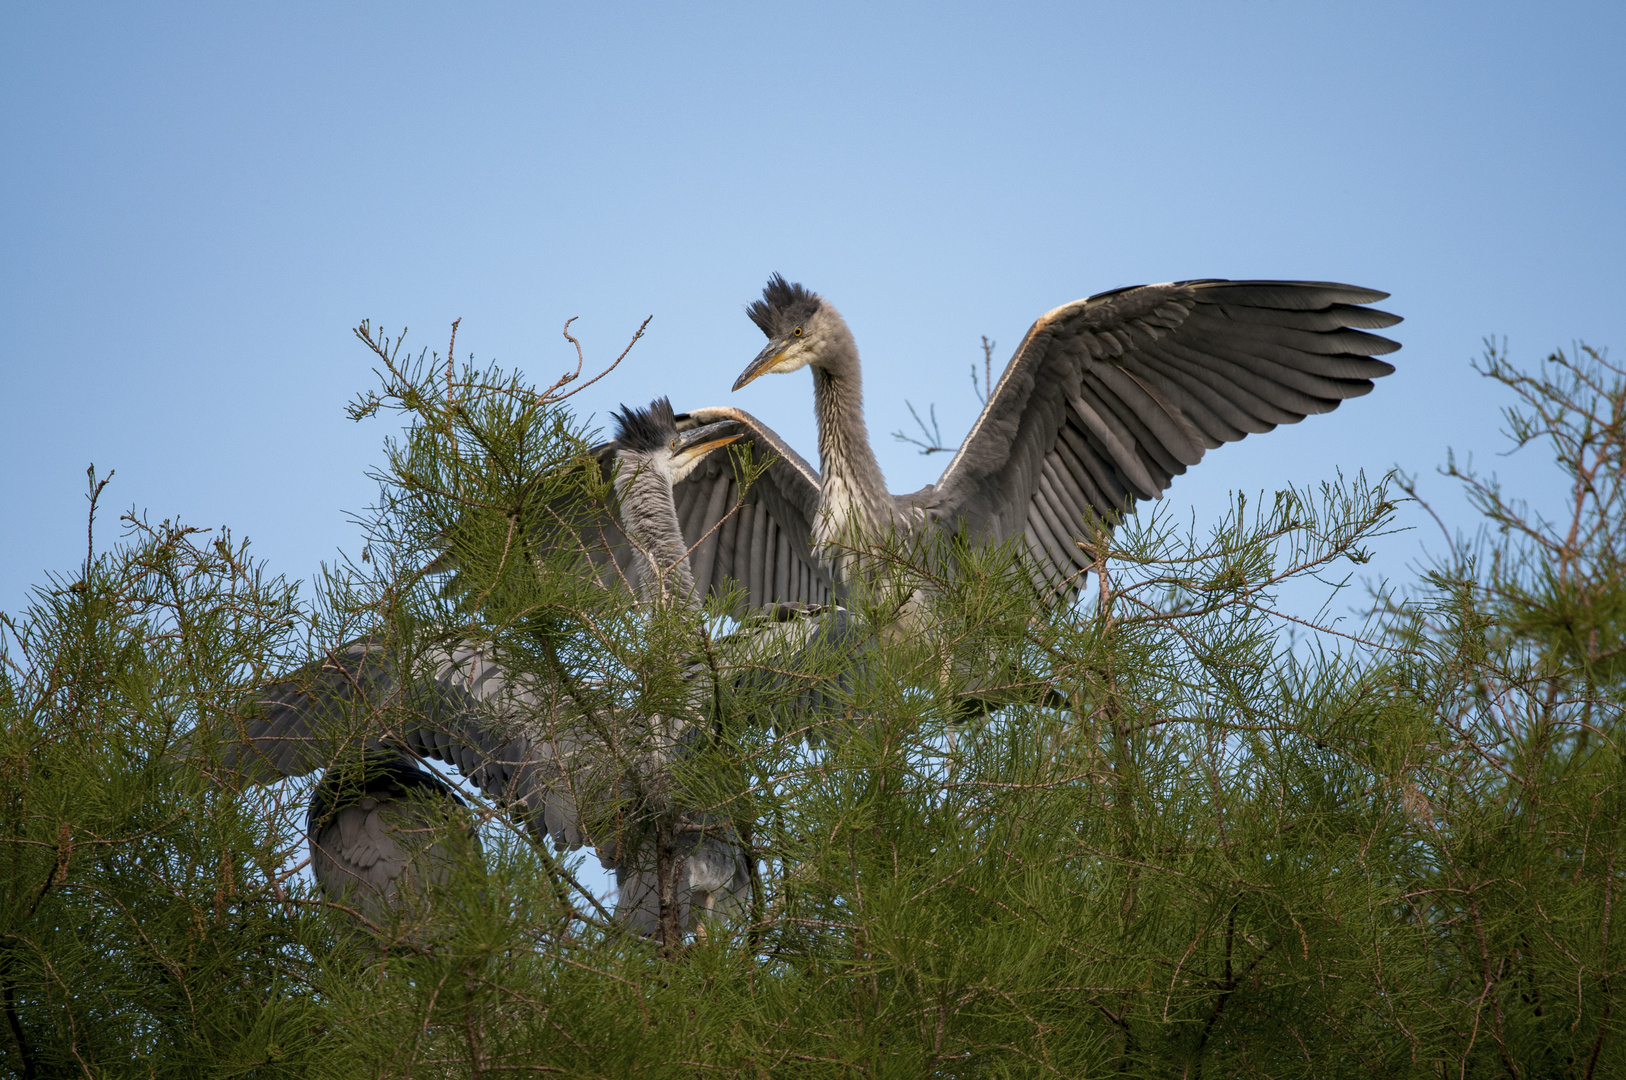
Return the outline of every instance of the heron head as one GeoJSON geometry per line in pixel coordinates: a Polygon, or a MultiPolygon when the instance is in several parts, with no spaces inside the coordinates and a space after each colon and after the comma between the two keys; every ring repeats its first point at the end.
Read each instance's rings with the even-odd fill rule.
{"type": "Polygon", "coordinates": [[[747,314],[768,338],[768,343],[742,373],[732,388],[736,391],[764,373],[785,373],[797,370],[820,359],[832,321],[826,316],[833,312],[819,295],[808,290],[798,283],[789,283],[778,273],[767,282],[762,299],[748,305],[747,314]]]}
{"type": "Polygon", "coordinates": [[[712,451],[737,440],[743,436],[742,425],[728,419],[680,432],[668,398],[655,399],[647,408],[637,409],[624,406],[619,414],[613,414],[617,429],[618,454],[636,459],[639,467],[653,467],[661,471],[671,484],[680,483],[712,451]]]}

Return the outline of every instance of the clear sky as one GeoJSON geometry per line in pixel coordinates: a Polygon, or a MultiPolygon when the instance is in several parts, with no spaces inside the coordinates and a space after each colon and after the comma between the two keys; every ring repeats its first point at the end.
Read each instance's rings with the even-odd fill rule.
{"type": "MultiPolygon", "coordinates": [[[[102,536],[129,506],[249,536],[272,569],[302,579],[359,535],[346,516],[368,504],[387,422],[349,423],[343,405],[373,380],[351,327],[365,317],[437,348],[461,316],[460,350],[551,381],[571,357],[558,329],[572,315],[592,361],[611,358],[645,315],[651,331],[620,370],[580,399],[592,412],[669,393],[678,407],[732,403],[754,411],[814,458],[809,376],[765,377],[737,395],[728,388],[763,340],[741,311],[775,270],[822,292],[847,315],[865,356],[869,425],[894,490],[914,490],[943,466],[885,437],[930,401],[956,442],[976,413],[967,373],[986,333],[1004,358],[1041,311],[1117,285],[1203,276],[1337,279],[1393,292],[1399,372],[1336,413],[1221,449],[1175,485],[1170,500],[1208,521],[1232,489],[1268,490],[1345,471],[1430,470],[1452,445],[1535,483],[1541,461],[1495,462],[1498,396],[1467,369],[1485,335],[1504,335],[1526,361],[1577,338],[1626,350],[1626,8],[1618,4],[700,4],[397,4],[9,4],[0,9],[0,350],[0,610],[18,610],[29,586],[83,558],[85,466],[115,469],[102,536]]],[[[1395,573],[1417,550],[1419,533],[1396,540],[1379,564],[1395,573]]]]}

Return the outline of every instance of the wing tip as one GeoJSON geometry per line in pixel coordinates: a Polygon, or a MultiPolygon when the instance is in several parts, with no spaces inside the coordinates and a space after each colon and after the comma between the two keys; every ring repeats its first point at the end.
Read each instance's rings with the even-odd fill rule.
{"type": "Polygon", "coordinates": [[[1254,305],[1269,307],[1279,306],[1291,310],[1316,310],[1336,304],[1364,305],[1381,301],[1391,296],[1389,292],[1340,282],[1287,279],[1280,280],[1258,279],[1235,280],[1219,279],[1195,279],[1172,284],[1210,293],[1254,293],[1254,305]]]}

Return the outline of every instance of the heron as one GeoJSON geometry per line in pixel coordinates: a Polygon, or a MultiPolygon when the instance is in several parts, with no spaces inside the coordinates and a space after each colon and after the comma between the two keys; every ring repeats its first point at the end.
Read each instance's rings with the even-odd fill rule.
{"type": "MultiPolygon", "coordinates": [[[[684,715],[630,718],[620,733],[621,753],[611,754],[574,726],[538,724],[538,717],[558,714],[559,690],[513,671],[489,644],[466,639],[409,663],[380,641],[369,637],[352,643],[257,693],[258,715],[246,723],[241,739],[226,746],[225,764],[255,782],[269,782],[360,758],[362,780],[341,800],[342,781],[317,786],[309,817],[315,875],[325,894],[352,903],[373,922],[418,894],[403,879],[443,880],[447,858],[440,845],[408,842],[402,830],[423,827],[425,799],[454,799],[451,789],[417,763],[431,759],[455,766],[489,798],[512,807],[533,836],[568,850],[592,845],[618,882],[617,916],[637,933],[653,937],[664,917],[677,933],[691,927],[695,909],[726,917],[742,904],[750,872],[743,846],[724,819],[685,807],[679,793],[666,806],[638,807],[610,832],[602,824],[625,804],[627,781],[638,780],[659,801],[674,759],[696,735],[695,724],[705,709],[697,681],[684,715]],[[663,814],[683,827],[658,829],[663,814]]],[[[672,488],[707,455],[739,437],[731,420],[678,431],[670,403],[661,398],[646,409],[624,409],[617,419],[615,488],[618,519],[633,552],[631,583],[639,603],[698,610],[699,602],[673,505],[672,488]]]]}
{"type": "MultiPolygon", "coordinates": [[[[383,932],[396,912],[411,911],[421,916],[431,904],[433,891],[449,882],[458,864],[482,858],[478,831],[465,803],[445,781],[402,756],[377,754],[327,770],[311,795],[306,826],[313,876],[323,894],[375,932],[383,932]]],[[[426,940],[420,927],[407,933],[406,940],[419,945],[426,940]]]]}
{"type": "Polygon", "coordinates": [[[1069,602],[1081,588],[1098,530],[1115,526],[1141,500],[1161,498],[1171,481],[1220,445],[1337,408],[1395,370],[1382,356],[1400,348],[1397,342],[1367,331],[1394,326],[1401,318],[1368,306],[1388,293],[1332,282],[1202,279],[1115,289],[1054,308],[1034,321],[988,396],[983,410],[937,482],[902,497],[890,493],[865,429],[859,349],[845,319],[825,297],[775,273],[746,313],[769,340],[733,383],[737,392],[761,376],[811,368],[819,454],[816,470],[767,426],[737,407],[698,408],[677,418],[681,428],[734,420],[746,432],[739,444],[773,463],[750,487],[723,456],[704,463],[674,490],[699,590],[719,596],[741,587],[754,607],[789,601],[824,603],[844,597],[863,571],[851,548],[856,536],[966,536],[973,544],[1019,544],[1038,590],[1049,604],[1069,602]],[[744,500],[737,524],[723,521],[730,505],[744,500]]]}

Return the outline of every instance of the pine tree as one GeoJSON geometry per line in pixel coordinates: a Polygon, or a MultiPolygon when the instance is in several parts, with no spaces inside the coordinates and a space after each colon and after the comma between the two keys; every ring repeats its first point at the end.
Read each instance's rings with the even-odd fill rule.
{"type": "MultiPolygon", "coordinates": [[[[1507,427],[1516,444],[1548,444],[1569,486],[1569,516],[1552,523],[1453,462],[1486,524],[1360,618],[1344,616],[1352,582],[1416,485],[1350,478],[1234,505],[1203,531],[1150,511],[1094,538],[1078,604],[1044,605],[1012,551],[862,538],[866,555],[933,594],[925,633],[888,634],[884,604],[855,613],[873,631],[788,674],[730,642],[733,606],[640,608],[592,572],[577,529],[608,496],[585,428],[569,411],[574,376],[544,388],[428,353],[412,358],[364,324],[382,382],[353,412],[400,415],[361,560],[334,569],[309,604],[250,562],[242,545],[144,525],[6,626],[5,913],[0,949],[4,1060],[15,1075],[661,1075],[1608,1076],[1623,1067],[1620,944],[1612,926],[1621,838],[1621,490],[1626,374],[1588,349],[1523,374],[1494,352],[1483,369],[1518,396],[1507,427]],[[605,741],[593,764],[622,794],[594,830],[620,829],[670,791],[744,840],[756,856],[747,913],[644,939],[628,933],[581,880],[585,853],[553,852],[463,780],[483,833],[484,858],[434,895],[436,932],[363,934],[299,875],[305,783],[244,787],[213,757],[250,712],[256,686],[363,634],[407,656],[471,638],[491,643],[516,673],[555,689],[546,721],[605,741]],[[662,780],[618,774],[631,718],[698,711],[700,730],[662,780]],[[822,687],[823,698],[787,693],[788,679],[822,687]]],[[[405,696],[349,718],[364,727],[414,704],[405,696]]]]}

